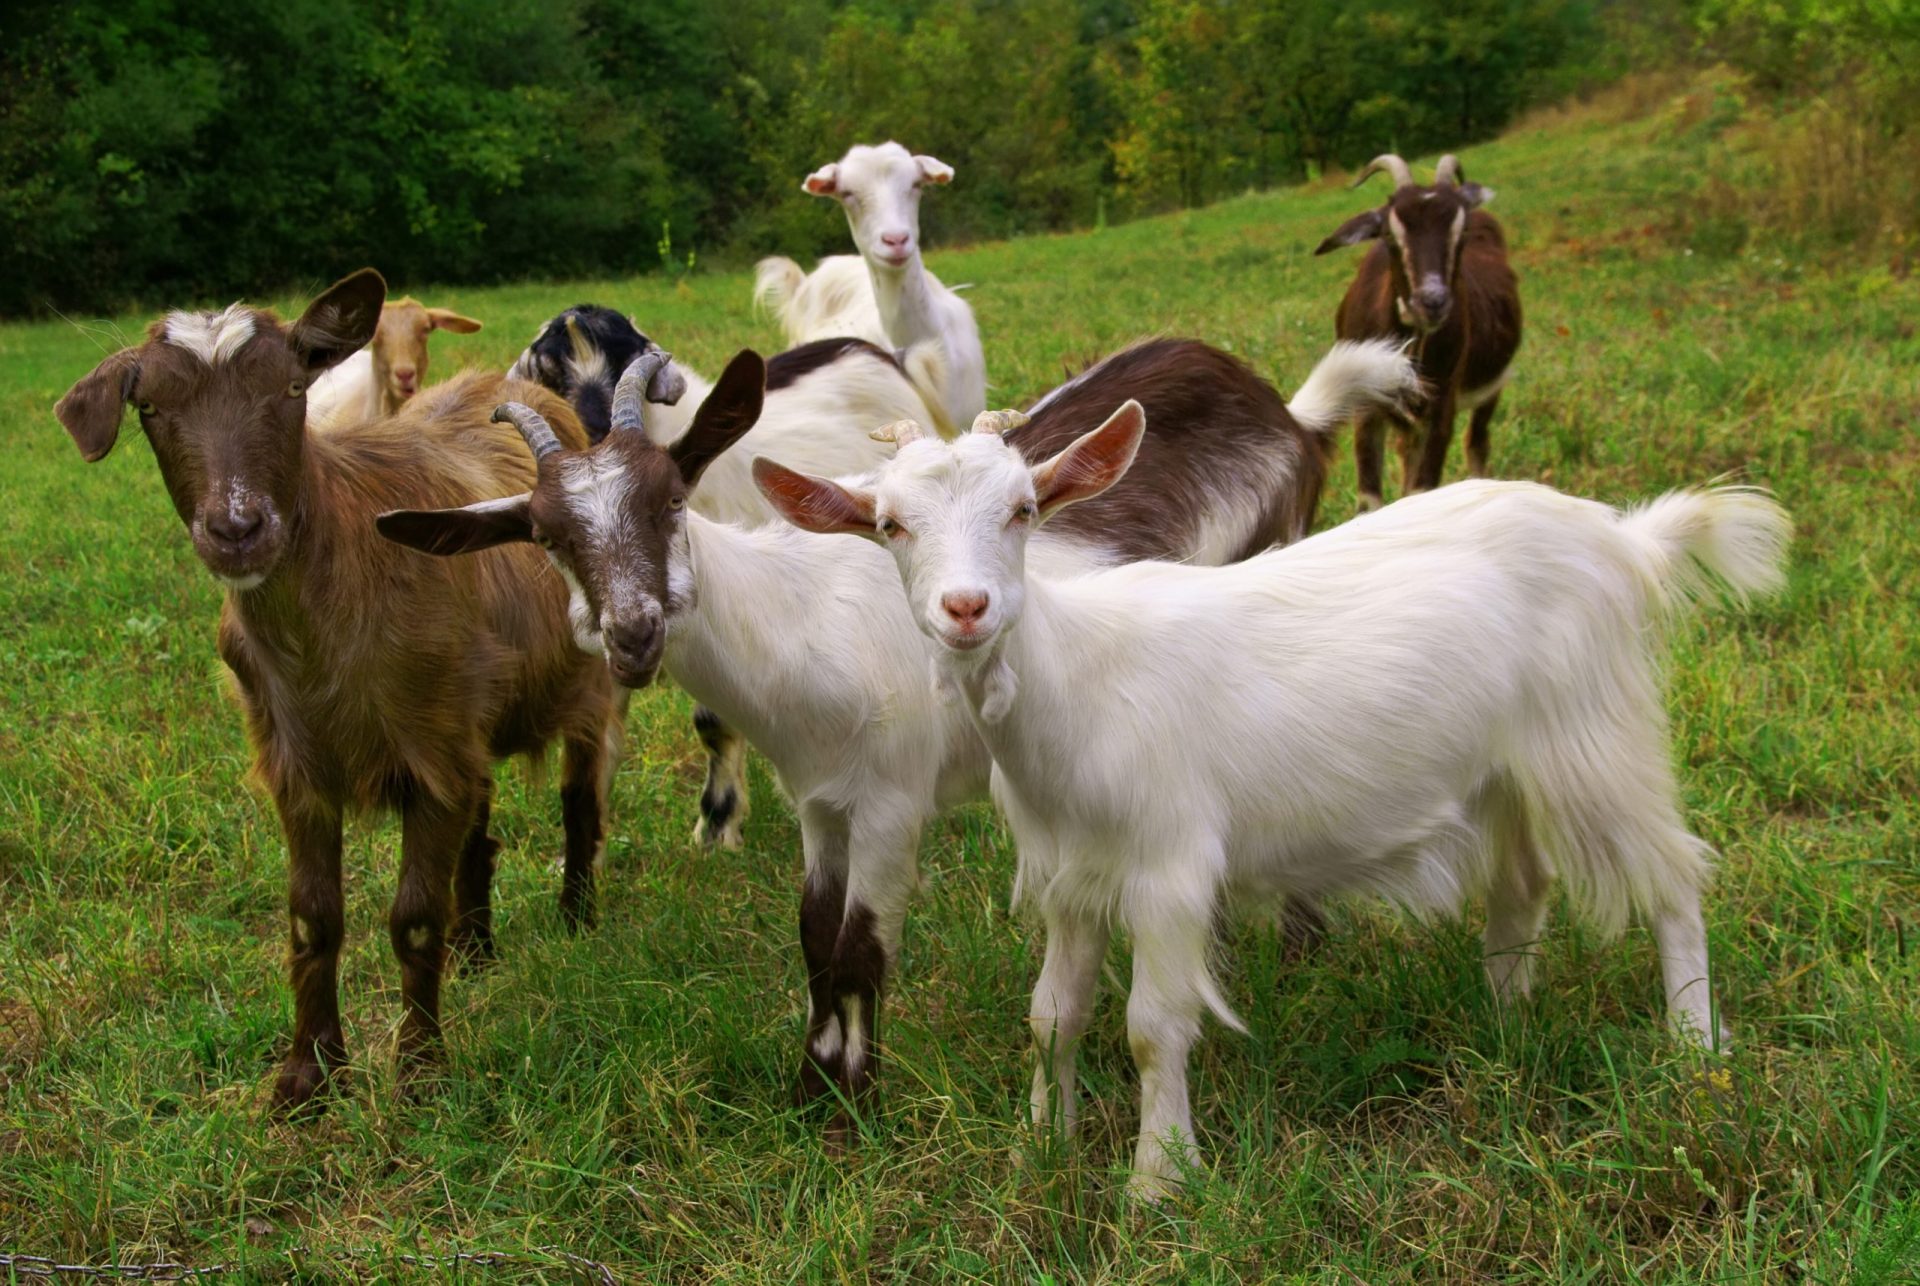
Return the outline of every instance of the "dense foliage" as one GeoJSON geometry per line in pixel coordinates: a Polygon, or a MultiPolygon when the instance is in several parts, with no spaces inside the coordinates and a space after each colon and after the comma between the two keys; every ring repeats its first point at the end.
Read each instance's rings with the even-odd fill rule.
{"type": "Polygon", "coordinates": [[[689,251],[735,257],[775,248],[802,254],[840,246],[845,234],[834,210],[799,193],[798,178],[854,141],[896,137],[957,165],[962,179],[938,206],[941,241],[1077,226],[1283,182],[1393,146],[1411,151],[1488,136],[1529,101],[1561,90],[1592,52],[1595,20],[1579,0],[867,0],[231,0],[25,0],[0,15],[0,182],[0,314],[311,284],[368,261],[405,280],[465,281],[687,266],[689,251]]]}

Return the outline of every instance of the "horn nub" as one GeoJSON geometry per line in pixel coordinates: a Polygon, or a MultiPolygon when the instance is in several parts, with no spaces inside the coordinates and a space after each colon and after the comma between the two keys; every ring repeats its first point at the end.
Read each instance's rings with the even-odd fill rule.
{"type": "Polygon", "coordinates": [[[927,437],[926,431],[916,420],[904,419],[880,427],[868,434],[873,441],[891,443],[901,447],[923,440],[927,437]]]}
{"type": "Polygon", "coordinates": [[[1435,168],[1435,181],[1438,186],[1460,187],[1464,181],[1464,173],[1456,156],[1452,154],[1446,154],[1441,157],[1435,168]]]}
{"type": "Polygon", "coordinates": [[[644,404],[648,387],[658,373],[672,359],[670,354],[658,348],[651,348],[637,355],[629,364],[617,383],[610,413],[610,431],[644,432],[644,404]]]}
{"type": "Polygon", "coordinates": [[[491,417],[492,422],[512,423],[519,431],[538,461],[564,449],[546,420],[529,406],[519,402],[507,402],[496,407],[491,417]]]}
{"type": "Polygon", "coordinates": [[[1028,423],[1029,419],[1023,412],[1011,409],[982,411],[976,418],[972,427],[972,432],[1000,436],[1019,428],[1028,423]]]}
{"type": "Polygon", "coordinates": [[[1361,171],[1351,186],[1357,188],[1377,172],[1387,172],[1394,178],[1396,191],[1416,185],[1407,162],[1396,154],[1387,153],[1377,156],[1361,171]]]}

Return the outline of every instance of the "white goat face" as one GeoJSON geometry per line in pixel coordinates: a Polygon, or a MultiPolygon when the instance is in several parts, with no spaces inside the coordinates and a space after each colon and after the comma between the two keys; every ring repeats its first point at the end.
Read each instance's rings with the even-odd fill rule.
{"type": "Polygon", "coordinates": [[[879,474],[872,496],[876,536],[895,559],[918,626],[929,637],[954,653],[987,649],[1018,619],[1024,604],[1025,546],[1039,514],[1033,475],[1020,454],[994,434],[969,433],[950,443],[930,438],[907,444],[879,474]]]}
{"type": "Polygon", "coordinates": [[[931,156],[914,155],[895,141],[876,146],[856,145],[839,161],[822,167],[806,178],[802,187],[811,194],[839,199],[845,211],[857,247],[870,264],[881,269],[901,269],[918,254],[918,212],[922,185],[929,183],[943,185],[951,181],[953,169],[931,156]]]}
{"type": "Polygon", "coordinates": [[[994,655],[994,646],[1020,617],[1026,600],[1025,555],[1031,529],[1060,507],[1101,493],[1124,474],[1139,446],[1146,422],[1140,403],[1129,400],[1102,424],[1044,463],[1030,468],[1018,451],[1000,437],[1001,425],[1024,420],[1013,412],[986,412],[973,431],[947,443],[910,424],[892,426],[900,450],[865,486],[809,477],[764,459],[754,461],[754,478],[771,504],[790,521],[810,531],[855,533],[878,541],[893,554],[918,627],[950,653],[994,655]]]}

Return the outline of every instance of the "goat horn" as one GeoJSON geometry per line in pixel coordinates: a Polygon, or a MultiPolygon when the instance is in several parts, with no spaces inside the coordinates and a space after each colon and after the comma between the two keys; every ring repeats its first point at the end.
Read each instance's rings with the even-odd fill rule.
{"type": "Polygon", "coordinates": [[[904,419],[883,426],[872,431],[869,435],[872,440],[879,442],[892,443],[902,447],[925,439],[927,435],[925,430],[916,420],[904,419]]]}
{"type": "Polygon", "coordinates": [[[1464,181],[1464,175],[1457,157],[1451,153],[1441,157],[1435,168],[1435,181],[1437,185],[1459,187],[1464,181]]]}
{"type": "Polygon", "coordinates": [[[648,388],[657,374],[672,359],[670,354],[658,348],[649,348],[633,358],[616,385],[610,415],[610,431],[625,431],[644,432],[644,404],[648,388]]]}
{"type": "Polygon", "coordinates": [[[1395,182],[1395,191],[1415,185],[1408,163],[1396,154],[1387,153],[1376,156],[1360,173],[1350,187],[1358,188],[1374,174],[1383,171],[1391,174],[1395,182]]]}
{"type": "Polygon", "coordinates": [[[1000,436],[1019,428],[1029,422],[1028,416],[1019,411],[1010,409],[984,411],[977,416],[972,427],[972,432],[1000,436]]]}
{"type": "Polygon", "coordinates": [[[529,406],[519,402],[506,402],[496,407],[490,419],[497,423],[512,423],[523,435],[537,462],[562,449],[562,445],[546,420],[529,406]]]}

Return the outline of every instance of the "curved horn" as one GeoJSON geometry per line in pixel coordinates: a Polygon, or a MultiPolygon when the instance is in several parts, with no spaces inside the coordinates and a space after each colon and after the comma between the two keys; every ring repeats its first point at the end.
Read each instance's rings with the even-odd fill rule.
{"type": "Polygon", "coordinates": [[[637,355],[629,364],[616,385],[610,415],[610,431],[625,431],[644,432],[644,404],[649,387],[671,360],[671,354],[657,348],[650,348],[637,355]]]}
{"type": "Polygon", "coordinates": [[[1000,436],[1023,426],[1029,422],[1029,417],[1017,410],[985,410],[977,416],[972,427],[972,432],[1000,436]]]}
{"type": "Polygon", "coordinates": [[[563,449],[556,435],[546,420],[529,406],[519,402],[508,402],[497,406],[490,418],[495,423],[512,423],[523,436],[537,461],[563,449]]]}
{"type": "Polygon", "coordinates": [[[916,421],[907,419],[894,422],[873,430],[869,435],[873,441],[893,443],[900,447],[927,439],[927,431],[916,421]]]}
{"type": "Polygon", "coordinates": [[[1350,186],[1356,188],[1364,183],[1375,173],[1385,171],[1393,176],[1395,183],[1395,191],[1415,185],[1408,163],[1396,154],[1387,153],[1377,156],[1362,170],[1350,186]]]}
{"type": "Polygon", "coordinates": [[[1446,154],[1441,157],[1435,168],[1435,181],[1437,185],[1455,187],[1461,186],[1466,179],[1456,156],[1452,154],[1446,154]]]}

